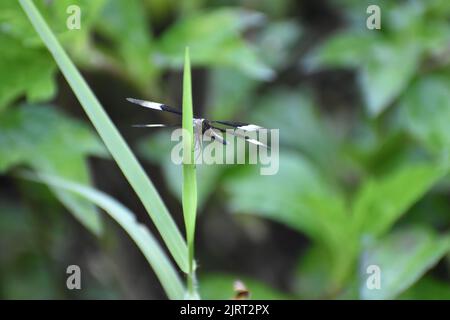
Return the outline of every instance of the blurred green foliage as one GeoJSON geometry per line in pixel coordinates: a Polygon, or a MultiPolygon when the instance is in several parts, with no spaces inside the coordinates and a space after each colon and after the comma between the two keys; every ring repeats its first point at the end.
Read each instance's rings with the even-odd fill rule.
{"type": "MultiPolygon", "coordinates": [[[[39,171],[53,174],[82,183],[90,183],[90,176],[86,161],[86,157],[90,155],[104,156],[106,151],[101,143],[83,124],[64,116],[51,107],[42,105],[22,106],[5,112],[0,119],[0,172],[5,172],[9,169],[19,165],[27,165],[39,171]],[[62,148],[70,144],[71,148],[62,148]],[[54,146],[61,146],[59,149],[54,146]]],[[[101,233],[101,228],[99,217],[93,205],[58,189],[53,189],[55,194],[74,214],[85,226],[95,233],[101,233]]]]}
{"type": "MultiPolygon", "coordinates": [[[[289,250],[296,262],[293,267],[281,261],[289,277],[288,286],[277,285],[277,281],[263,282],[274,277],[253,277],[257,270],[202,269],[209,257],[199,261],[199,286],[203,298],[231,298],[233,280],[243,279],[254,298],[401,299],[450,299],[450,210],[448,169],[450,165],[450,2],[445,0],[411,1],[378,1],[382,14],[381,30],[368,30],[365,26],[369,1],[329,0],[317,6],[340,21],[322,29],[323,20],[315,21],[307,3],[287,0],[279,1],[162,1],[88,0],[56,1],[34,0],[74,60],[85,72],[112,75],[124,84],[124,98],[130,87],[142,97],[170,104],[179,102],[179,92],[170,87],[170,74],[179,77],[185,46],[190,45],[193,69],[206,76],[197,88],[194,74],[194,107],[201,116],[254,122],[269,128],[280,128],[280,172],[273,176],[260,176],[256,166],[198,166],[199,221],[212,215],[210,201],[220,214],[230,214],[238,225],[242,216],[252,217],[266,225],[282,225],[307,237],[309,241],[289,250]],[[66,8],[70,3],[82,7],[82,28],[73,32],[66,28],[66,8]],[[382,290],[367,290],[367,266],[372,264],[378,265],[382,272],[382,290]]],[[[50,265],[62,250],[53,247],[66,241],[61,223],[61,209],[44,190],[15,178],[16,168],[25,166],[83,184],[93,184],[87,160],[91,156],[107,158],[104,149],[85,121],[73,119],[75,112],[63,108],[67,99],[56,76],[56,66],[29,23],[16,0],[0,1],[0,169],[2,184],[0,191],[0,297],[64,297],[64,276],[54,279],[50,265]],[[53,232],[53,236],[37,245],[30,235],[53,232]],[[52,221],[48,226],[30,221],[29,216],[41,216],[52,221]]],[[[143,160],[160,167],[165,179],[160,188],[169,192],[164,198],[181,201],[181,169],[170,162],[171,145],[169,132],[150,132],[134,144],[143,160]]],[[[96,234],[102,227],[92,203],[52,187],[52,192],[78,220],[96,234]]],[[[94,288],[85,297],[119,297],[94,288]]],[[[121,114],[126,113],[125,101],[117,101],[121,114]]],[[[244,251],[239,261],[232,262],[238,266],[247,257],[244,251]]],[[[260,264],[269,265],[276,263],[268,258],[260,264]]]]}

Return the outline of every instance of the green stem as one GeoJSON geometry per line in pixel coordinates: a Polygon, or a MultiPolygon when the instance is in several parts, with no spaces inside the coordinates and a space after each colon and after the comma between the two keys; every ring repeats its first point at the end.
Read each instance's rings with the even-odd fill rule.
{"type": "Polygon", "coordinates": [[[188,253],[187,246],[180,232],[157,191],[125,141],[73,63],[31,0],[19,0],[21,5],[35,29],[47,47],[89,118],[114,159],[140,199],[158,230],[172,255],[183,272],[188,272],[188,253]]]}
{"type": "Polygon", "coordinates": [[[189,51],[186,47],[183,82],[183,97],[182,122],[185,135],[183,137],[183,185],[182,202],[186,231],[186,235],[188,251],[188,260],[189,262],[187,280],[187,285],[189,297],[193,299],[198,298],[196,287],[195,271],[194,248],[195,228],[197,205],[197,193],[196,170],[194,162],[194,141],[193,118],[192,88],[191,81],[191,76],[189,51]]]}

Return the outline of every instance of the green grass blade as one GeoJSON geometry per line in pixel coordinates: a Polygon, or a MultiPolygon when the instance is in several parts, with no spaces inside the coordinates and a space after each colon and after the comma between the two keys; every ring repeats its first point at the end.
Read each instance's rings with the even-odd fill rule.
{"type": "Polygon", "coordinates": [[[180,232],[156,190],[126,143],[105,112],[95,96],[58,41],[31,0],[19,0],[34,27],[53,56],[56,62],[103,141],[125,176],[139,197],[157,228],[167,246],[180,268],[185,272],[189,272],[188,253],[187,247],[180,232]]]}
{"type": "Polygon", "coordinates": [[[24,173],[23,177],[32,180],[45,183],[50,186],[63,190],[71,192],[84,198],[101,208],[109,214],[129,235],[140,249],[155,272],[167,295],[171,299],[183,299],[185,295],[185,289],[173,265],[149,230],[137,221],[134,214],[127,208],[110,196],[93,188],[56,177],[44,174],[24,173]]]}
{"type": "Polygon", "coordinates": [[[195,279],[194,246],[195,228],[197,204],[197,192],[196,171],[194,161],[194,143],[193,120],[193,112],[192,93],[191,76],[189,51],[186,47],[183,82],[182,124],[185,135],[183,135],[183,176],[182,199],[182,204],[184,216],[189,257],[188,290],[191,298],[197,297],[195,279]]]}

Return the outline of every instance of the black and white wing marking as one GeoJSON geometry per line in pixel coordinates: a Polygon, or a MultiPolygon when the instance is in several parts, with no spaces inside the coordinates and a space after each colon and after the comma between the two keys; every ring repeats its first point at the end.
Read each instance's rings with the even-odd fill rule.
{"type": "Polygon", "coordinates": [[[180,124],[169,125],[163,124],[135,124],[131,126],[133,127],[142,128],[172,128],[179,127],[182,125],[180,124]]]}
{"type": "MultiPolygon", "coordinates": [[[[228,143],[221,135],[214,131],[215,130],[218,128],[214,128],[212,127],[205,132],[205,133],[208,137],[209,136],[214,140],[224,145],[227,145],[228,143]]],[[[220,131],[223,131],[219,129],[217,129],[220,131]]]]}
{"type": "MultiPolygon", "coordinates": [[[[257,145],[263,147],[267,149],[270,149],[270,147],[263,143],[244,134],[238,130],[229,133],[239,138],[243,139],[249,143],[257,145]]],[[[222,133],[226,133],[227,132],[225,129],[216,127],[211,125],[211,131],[216,130],[214,129],[221,131],[222,133]]],[[[254,129],[254,131],[259,130],[264,128],[254,125],[246,124],[237,122],[238,123],[242,125],[240,127],[250,126],[254,126],[259,128],[258,129],[254,129]]],[[[214,123],[214,122],[218,123],[223,124],[227,122],[229,126],[232,126],[231,123],[236,124],[236,122],[235,122],[221,121],[220,122],[216,121],[210,121],[210,123],[214,123]]],[[[253,131],[251,130],[245,130],[236,126],[236,129],[240,129],[244,131],[253,131]]],[[[228,143],[223,139],[222,138],[224,145],[228,143]]]]}
{"type": "Polygon", "coordinates": [[[259,141],[255,139],[253,139],[249,137],[241,137],[243,138],[248,142],[265,148],[268,149],[270,149],[270,147],[259,141]]]}
{"type": "Polygon", "coordinates": [[[219,121],[215,120],[217,121],[210,121],[210,123],[214,123],[219,124],[226,126],[233,127],[233,128],[238,129],[245,131],[256,131],[262,129],[264,129],[263,128],[257,125],[247,123],[230,121],[219,121]]]}
{"type": "Polygon", "coordinates": [[[169,106],[160,103],[148,101],[137,99],[131,98],[127,98],[127,101],[148,108],[161,111],[164,111],[176,114],[181,116],[182,112],[169,106]]]}

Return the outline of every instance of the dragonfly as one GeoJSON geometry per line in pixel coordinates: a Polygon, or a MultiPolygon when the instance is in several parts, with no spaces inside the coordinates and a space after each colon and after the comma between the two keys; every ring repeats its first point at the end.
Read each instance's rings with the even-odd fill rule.
{"type": "MultiPolygon", "coordinates": [[[[256,125],[247,123],[231,121],[214,120],[210,120],[202,118],[194,118],[193,121],[196,145],[199,141],[201,145],[201,136],[205,135],[218,142],[226,145],[229,143],[218,133],[229,133],[244,140],[249,143],[269,149],[271,148],[263,143],[247,135],[248,132],[256,132],[265,128],[256,125]],[[227,129],[233,129],[231,130],[225,130],[227,129]]],[[[181,117],[182,113],[181,111],[165,104],[143,100],[132,98],[127,98],[126,100],[134,104],[147,108],[170,113],[181,117]]],[[[138,124],[132,126],[136,127],[157,128],[160,127],[174,127],[164,124],[138,124]]]]}

